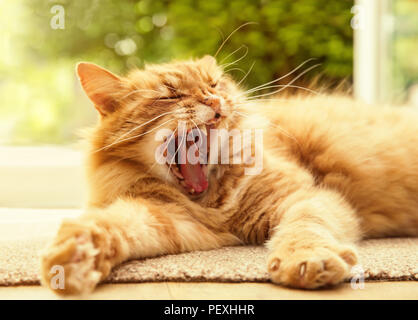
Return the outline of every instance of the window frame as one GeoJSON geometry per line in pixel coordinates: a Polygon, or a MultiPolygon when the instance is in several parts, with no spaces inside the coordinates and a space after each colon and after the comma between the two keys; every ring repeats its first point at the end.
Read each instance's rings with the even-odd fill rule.
{"type": "Polygon", "coordinates": [[[388,3],[387,0],[356,0],[352,12],[356,17],[358,24],[354,27],[354,40],[353,45],[354,51],[353,72],[354,94],[356,99],[361,100],[369,104],[373,104],[383,100],[384,90],[385,85],[383,80],[384,76],[388,69],[384,64],[390,60],[383,57],[386,51],[387,41],[385,37],[385,31],[382,27],[384,23],[384,13],[388,3]]]}

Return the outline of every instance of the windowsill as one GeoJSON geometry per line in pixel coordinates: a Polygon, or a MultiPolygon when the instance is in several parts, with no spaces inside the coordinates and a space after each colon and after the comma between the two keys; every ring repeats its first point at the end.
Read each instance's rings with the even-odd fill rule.
{"type": "Polygon", "coordinates": [[[57,231],[63,219],[71,218],[75,218],[81,214],[83,210],[77,209],[64,209],[60,208],[56,209],[49,208],[45,209],[0,208],[0,241],[30,240],[36,238],[42,237],[45,238],[52,238],[57,231]]]}
{"type": "Polygon", "coordinates": [[[61,147],[49,146],[47,147],[0,147],[0,207],[15,208],[79,208],[83,205],[86,192],[84,181],[82,165],[82,153],[69,147],[61,147]]]}

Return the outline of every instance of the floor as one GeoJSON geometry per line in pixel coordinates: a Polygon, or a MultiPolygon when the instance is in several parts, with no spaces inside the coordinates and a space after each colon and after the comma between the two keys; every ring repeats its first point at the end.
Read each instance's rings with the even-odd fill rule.
{"type": "MultiPolygon", "coordinates": [[[[167,300],[186,299],[205,299],[209,300],[216,299],[276,299],[280,300],[293,299],[317,299],[321,300],[334,299],[357,299],[361,300],[370,299],[376,300],[399,299],[414,300],[418,299],[418,282],[410,281],[403,282],[366,282],[364,288],[355,290],[347,283],[332,289],[312,291],[289,289],[266,283],[195,283],[173,282],[161,282],[133,284],[107,284],[99,286],[95,292],[82,298],[87,299],[138,299],[142,300],[155,299],[167,300]]],[[[19,286],[17,287],[0,287],[0,300],[21,299],[60,299],[60,297],[40,286],[19,286]]]]}
{"type": "MultiPolygon", "coordinates": [[[[323,299],[418,299],[418,281],[406,281],[404,282],[366,282],[364,289],[353,290],[348,282],[336,288],[324,290],[312,291],[290,289],[266,283],[195,283],[173,282],[162,282],[127,284],[107,284],[99,286],[95,292],[83,298],[89,299],[209,299],[323,299]]],[[[80,214],[80,210],[48,209],[18,209],[0,208],[0,240],[10,240],[30,237],[35,231],[44,235],[53,234],[63,218],[75,217],[80,214]]],[[[0,287],[0,300],[15,299],[60,299],[60,297],[40,286],[0,287]]]]}

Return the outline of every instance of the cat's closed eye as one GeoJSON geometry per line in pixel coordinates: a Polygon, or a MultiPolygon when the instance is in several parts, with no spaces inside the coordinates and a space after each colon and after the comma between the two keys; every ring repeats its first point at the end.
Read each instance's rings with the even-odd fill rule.
{"type": "Polygon", "coordinates": [[[182,94],[179,94],[177,95],[170,96],[160,97],[159,100],[169,100],[180,99],[185,97],[186,96],[182,94]]]}

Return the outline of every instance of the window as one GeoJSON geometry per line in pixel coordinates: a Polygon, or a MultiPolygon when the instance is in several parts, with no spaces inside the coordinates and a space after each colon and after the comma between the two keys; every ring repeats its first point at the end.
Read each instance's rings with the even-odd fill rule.
{"type": "Polygon", "coordinates": [[[358,0],[352,10],[357,19],[355,23],[354,48],[355,55],[354,62],[354,84],[356,97],[371,103],[404,103],[418,105],[418,60],[416,56],[418,49],[418,24],[416,23],[418,14],[418,2],[413,0],[358,0]]]}

